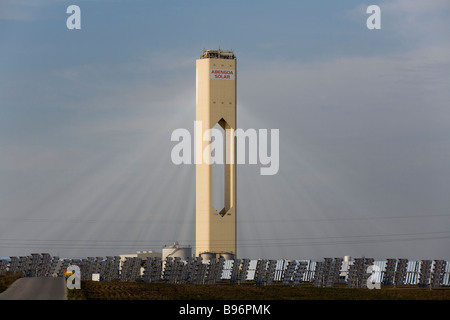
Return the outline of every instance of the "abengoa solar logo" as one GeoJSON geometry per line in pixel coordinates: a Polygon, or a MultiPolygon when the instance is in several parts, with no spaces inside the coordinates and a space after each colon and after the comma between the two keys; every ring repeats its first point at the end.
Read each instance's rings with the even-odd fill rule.
{"type": "Polygon", "coordinates": [[[211,74],[210,72],[211,78],[211,79],[228,80],[235,80],[235,77],[234,70],[224,69],[211,69],[211,74]]]}

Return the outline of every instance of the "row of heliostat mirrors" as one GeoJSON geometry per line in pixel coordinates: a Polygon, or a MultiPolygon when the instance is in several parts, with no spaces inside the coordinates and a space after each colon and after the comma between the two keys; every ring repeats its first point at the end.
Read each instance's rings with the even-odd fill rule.
{"type": "Polygon", "coordinates": [[[450,285],[450,264],[444,260],[432,260],[410,261],[406,259],[388,259],[384,261],[375,261],[371,258],[355,258],[346,265],[341,258],[326,258],[322,261],[300,260],[270,260],[262,259],[254,260],[246,259],[207,261],[197,258],[193,258],[183,261],[179,258],[169,258],[163,262],[160,258],[141,259],[136,257],[127,258],[121,262],[120,257],[89,257],[85,259],[64,259],[44,253],[18,257],[12,257],[0,259],[0,275],[8,273],[21,273],[26,277],[54,276],[63,278],[64,272],[70,265],[76,265],[80,268],[81,280],[92,280],[95,273],[101,281],[108,281],[117,280],[127,282],[135,281],[177,283],[212,284],[218,281],[228,281],[232,284],[241,284],[252,280],[257,285],[271,285],[278,282],[283,286],[297,286],[303,283],[310,283],[316,287],[332,287],[339,282],[349,288],[367,288],[367,280],[375,274],[368,272],[368,268],[372,266],[372,271],[376,271],[374,280],[384,286],[400,286],[410,284],[423,288],[438,288],[444,285],[450,285]]]}

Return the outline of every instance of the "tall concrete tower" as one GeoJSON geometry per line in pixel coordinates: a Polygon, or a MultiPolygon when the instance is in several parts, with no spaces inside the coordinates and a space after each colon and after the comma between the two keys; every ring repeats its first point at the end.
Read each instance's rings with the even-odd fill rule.
{"type": "Polygon", "coordinates": [[[196,256],[208,252],[217,254],[228,253],[236,256],[236,149],[235,151],[236,141],[234,134],[236,127],[236,59],[232,51],[204,50],[200,59],[196,60],[196,139],[197,143],[196,148],[196,256]],[[214,208],[212,202],[212,187],[214,182],[212,176],[211,152],[207,149],[211,142],[208,137],[207,130],[213,128],[217,123],[224,131],[223,148],[224,162],[224,181],[223,208],[214,208]],[[198,145],[199,140],[198,135],[202,137],[202,144],[198,145]],[[200,156],[203,161],[198,161],[200,156]]]}

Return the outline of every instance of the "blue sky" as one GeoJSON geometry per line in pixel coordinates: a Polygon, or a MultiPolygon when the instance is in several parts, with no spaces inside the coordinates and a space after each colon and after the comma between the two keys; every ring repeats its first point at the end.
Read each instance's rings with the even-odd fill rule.
{"type": "Polygon", "coordinates": [[[447,248],[450,234],[450,201],[447,195],[450,185],[450,114],[448,110],[450,74],[450,5],[445,1],[333,1],[103,1],[4,0],[0,5],[0,256],[47,252],[64,256],[112,255],[142,250],[156,250],[174,241],[194,246],[195,186],[193,166],[175,166],[170,162],[171,132],[179,127],[192,130],[195,113],[195,62],[203,48],[233,49],[238,59],[238,127],[280,129],[280,171],[276,176],[259,176],[259,166],[242,165],[238,169],[238,254],[251,258],[283,258],[318,259],[328,256],[404,257],[412,259],[450,259],[447,248]],[[381,7],[382,30],[366,29],[366,8],[373,3],[381,7]],[[66,8],[73,3],[81,7],[81,30],[66,29],[66,8]]]}

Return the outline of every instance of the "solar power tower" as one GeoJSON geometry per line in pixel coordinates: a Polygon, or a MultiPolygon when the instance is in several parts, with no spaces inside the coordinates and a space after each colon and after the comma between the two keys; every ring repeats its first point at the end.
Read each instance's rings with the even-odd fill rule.
{"type": "Polygon", "coordinates": [[[200,58],[196,60],[196,126],[195,130],[196,142],[196,256],[206,252],[217,253],[231,253],[236,257],[236,155],[235,149],[236,141],[234,133],[236,126],[236,59],[233,51],[204,50],[200,58]],[[212,201],[212,162],[216,157],[216,153],[212,158],[211,138],[208,134],[218,123],[224,131],[223,142],[224,186],[223,202],[224,208],[214,208],[212,201]]]}

